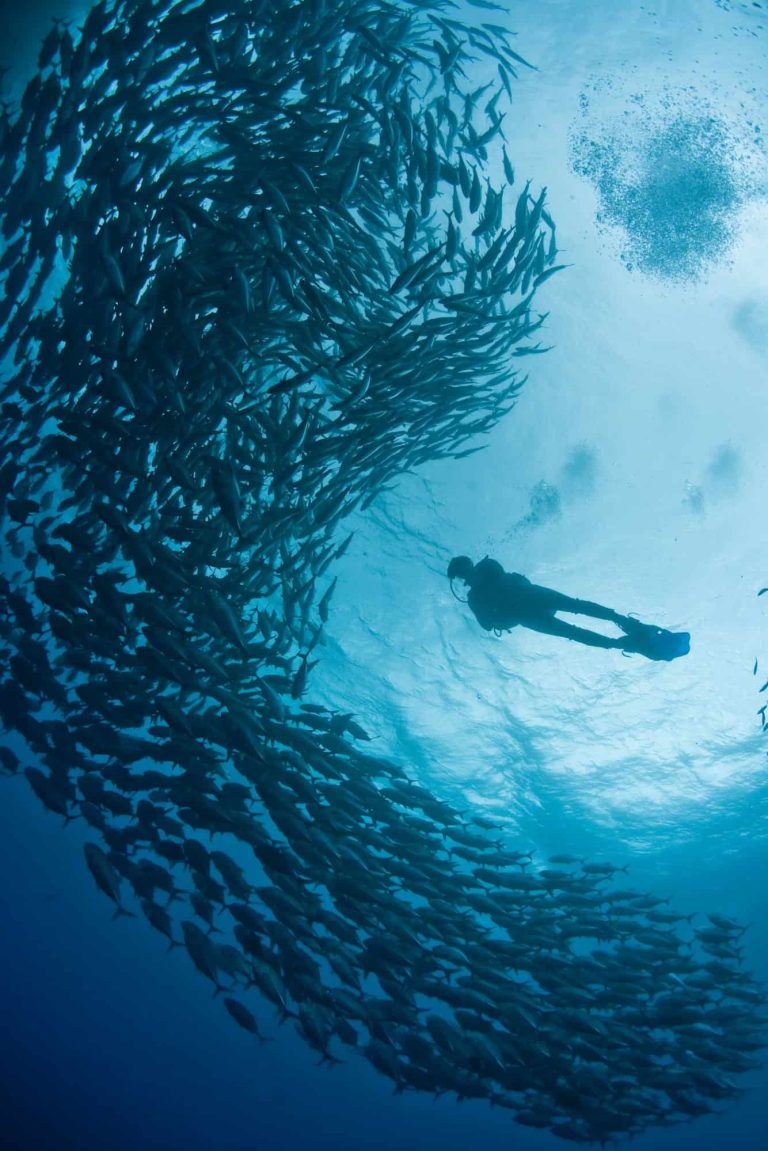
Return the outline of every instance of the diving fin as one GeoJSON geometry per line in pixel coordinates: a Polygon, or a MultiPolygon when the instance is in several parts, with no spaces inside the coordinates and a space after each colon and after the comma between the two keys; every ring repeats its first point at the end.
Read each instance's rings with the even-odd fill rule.
{"type": "Polygon", "coordinates": [[[690,649],[690,634],[686,632],[675,633],[653,625],[643,624],[633,620],[631,628],[627,628],[627,642],[621,646],[625,652],[635,652],[655,661],[669,661],[689,653],[690,649]]]}

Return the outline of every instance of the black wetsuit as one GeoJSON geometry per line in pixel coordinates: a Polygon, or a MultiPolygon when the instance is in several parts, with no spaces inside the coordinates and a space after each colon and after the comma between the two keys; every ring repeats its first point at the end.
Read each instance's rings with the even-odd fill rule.
{"type": "Polygon", "coordinates": [[[631,630],[634,621],[594,602],[574,598],[545,587],[533,584],[524,576],[518,573],[506,573],[499,562],[487,557],[473,567],[467,602],[484,630],[507,630],[519,625],[541,632],[566,638],[591,646],[603,648],[623,648],[627,643],[627,635],[611,637],[579,627],[558,618],[554,613],[561,611],[588,616],[613,622],[626,631],[631,630]]]}

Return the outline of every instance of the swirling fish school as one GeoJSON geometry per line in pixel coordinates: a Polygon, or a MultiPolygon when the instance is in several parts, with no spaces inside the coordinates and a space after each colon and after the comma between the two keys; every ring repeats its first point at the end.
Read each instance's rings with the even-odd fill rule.
{"type": "Polygon", "coordinates": [[[52,819],[80,815],[93,831],[85,862],[117,913],[139,913],[167,939],[182,946],[239,1026],[259,1038],[254,987],[325,1061],[354,1046],[397,1087],[481,1098],[508,1108],[515,1119],[578,1142],[601,1141],[698,1116],[732,1096],[763,1040],[762,995],[742,967],[739,928],[723,921],[694,933],[648,894],[613,887],[612,870],[566,858],[538,867],[473,815],[436,798],[396,763],[360,750],[368,735],[355,719],[306,700],[342,553],[341,522],[401,473],[439,456],[456,456],[511,409],[523,381],[509,366],[543,323],[533,299],[555,268],[554,226],[541,193],[510,192],[514,173],[504,146],[504,108],[522,60],[502,27],[445,16],[443,6],[371,0],[100,0],[76,36],[61,22],[50,32],[19,108],[2,119],[0,306],[0,505],[3,546],[0,713],[7,734],[1,768],[25,774],[52,819]]]}

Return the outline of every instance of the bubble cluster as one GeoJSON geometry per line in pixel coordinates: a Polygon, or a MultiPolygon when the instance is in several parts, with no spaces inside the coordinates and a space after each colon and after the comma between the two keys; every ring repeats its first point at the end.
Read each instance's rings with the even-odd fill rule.
{"type": "Polygon", "coordinates": [[[762,153],[761,132],[752,121],[732,122],[697,99],[697,94],[686,88],[684,93],[664,92],[656,107],[642,96],[625,97],[622,109],[609,108],[607,114],[593,114],[589,98],[581,101],[582,122],[572,129],[570,144],[572,170],[592,183],[598,198],[597,223],[603,233],[615,232],[620,240],[620,257],[626,268],[657,278],[679,282],[702,279],[714,266],[728,260],[739,232],[740,211],[755,192],[762,153]]]}

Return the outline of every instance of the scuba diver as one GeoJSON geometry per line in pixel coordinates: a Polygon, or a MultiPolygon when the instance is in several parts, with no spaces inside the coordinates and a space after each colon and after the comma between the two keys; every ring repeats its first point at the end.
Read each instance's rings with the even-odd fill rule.
{"type": "Polygon", "coordinates": [[[689,652],[689,632],[676,633],[651,625],[642,623],[633,617],[619,614],[594,602],[573,598],[548,588],[533,584],[524,576],[517,573],[507,573],[499,562],[487,557],[476,565],[466,556],[456,556],[449,562],[448,575],[454,596],[459,599],[452,582],[458,579],[470,588],[466,601],[482,627],[497,634],[519,625],[547,634],[559,636],[594,647],[620,649],[624,653],[638,653],[652,660],[670,661],[689,652]],[[605,620],[615,624],[625,633],[621,636],[611,637],[580,627],[558,618],[559,611],[605,620]]]}

